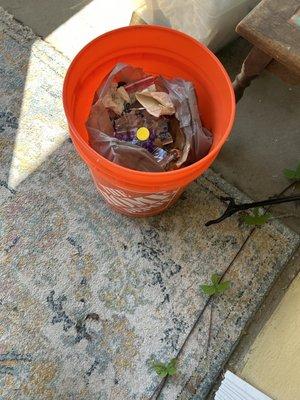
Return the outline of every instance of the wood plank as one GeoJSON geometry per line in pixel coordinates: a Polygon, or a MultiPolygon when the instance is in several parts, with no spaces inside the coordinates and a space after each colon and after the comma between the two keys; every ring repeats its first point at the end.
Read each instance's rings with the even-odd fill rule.
{"type": "Polygon", "coordinates": [[[251,11],[237,26],[236,31],[247,40],[279,62],[285,65],[294,73],[299,74],[300,70],[300,30],[289,22],[292,16],[296,13],[300,6],[300,0],[262,0],[260,4],[251,11]]]}

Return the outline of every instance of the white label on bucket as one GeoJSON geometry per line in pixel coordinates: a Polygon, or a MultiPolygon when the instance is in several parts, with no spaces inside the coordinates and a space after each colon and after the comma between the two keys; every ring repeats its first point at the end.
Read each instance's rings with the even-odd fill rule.
{"type": "Polygon", "coordinates": [[[121,190],[108,187],[102,185],[97,182],[97,187],[100,192],[107,202],[113,206],[128,213],[132,213],[133,214],[137,213],[148,212],[156,209],[163,206],[167,207],[167,206],[174,198],[179,190],[157,192],[152,194],[146,195],[134,193],[130,194],[121,190]]]}

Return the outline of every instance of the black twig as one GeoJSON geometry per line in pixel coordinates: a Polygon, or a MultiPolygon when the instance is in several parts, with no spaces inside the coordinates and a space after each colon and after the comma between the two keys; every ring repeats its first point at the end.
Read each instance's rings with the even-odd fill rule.
{"type": "Polygon", "coordinates": [[[206,222],[204,226],[209,226],[213,224],[216,224],[226,219],[236,213],[240,211],[244,211],[252,208],[268,206],[278,204],[297,201],[300,201],[300,195],[294,196],[281,197],[271,198],[266,200],[248,203],[240,204],[236,204],[234,199],[231,197],[220,197],[220,200],[224,202],[229,202],[228,206],[223,215],[222,215],[217,219],[206,222]]]}

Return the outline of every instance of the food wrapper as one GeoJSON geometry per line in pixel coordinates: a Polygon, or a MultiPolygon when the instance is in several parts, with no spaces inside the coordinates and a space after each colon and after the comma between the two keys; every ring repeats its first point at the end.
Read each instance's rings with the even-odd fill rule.
{"type": "Polygon", "coordinates": [[[89,142],[92,148],[110,161],[131,169],[147,172],[161,172],[182,167],[199,160],[207,154],[212,144],[212,134],[202,126],[198,111],[197,102],[193,84],[180,78],[172,79],[167,79],[161,76],[154,76],[146,73],[140,68],[120,63],[118,63],[98,89],[95,94],[89,117],[86,124],[89,136],[89,142]],[[145,126],[149,132],[149,139],[143,143],[138,141],[135,136],[137,131],[140,126],[145,126]]]}

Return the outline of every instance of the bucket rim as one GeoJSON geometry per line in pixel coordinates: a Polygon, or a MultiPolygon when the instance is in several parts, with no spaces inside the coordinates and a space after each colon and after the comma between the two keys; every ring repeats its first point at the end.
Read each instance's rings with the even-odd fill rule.
{"type": "Polygon", "coordinates": [[[182,175],[188,175],[198,169],[197,167],[216,157],[229,136],[234,122],[236,111],[236,104],[234,90],[229,75],[220,61],[214,53],[206,46],[189,35],[174,29],[167,27],[152,25],[134,25],[132,26],[127,26],[115,29],[104,33],[95,38],[84,46],[75,56],[69,66],[64,79],[63,90],[63,104],[64,110],[70,130],[71,137],[74,136],[82,149],[91,154],[93,158],[94,167],[105,167],[110,171],[113,169],[115,173],[126,174],[130,173],[133,176],[145,179],[160,178],[170,178],[182,175]],[[175,35],[181,36],[197,45],[207,52],[218,66],[227,84],[230,95],[230,100],[231,108],[229,121],[224,134],[213,150],[212,150],[204,157],[190,165],[176,170],[159,172],[149,172],[130,169],[115,163],[107,159],[103,156],[95,151],[82,137],[77,131],[70,115],[67,105],[67,86],[74,67],[77,62],[87,49],[91,47],[97,42],[103,38],[124,31],[136,31],[140,29],[170,32],[175,35]]]}

